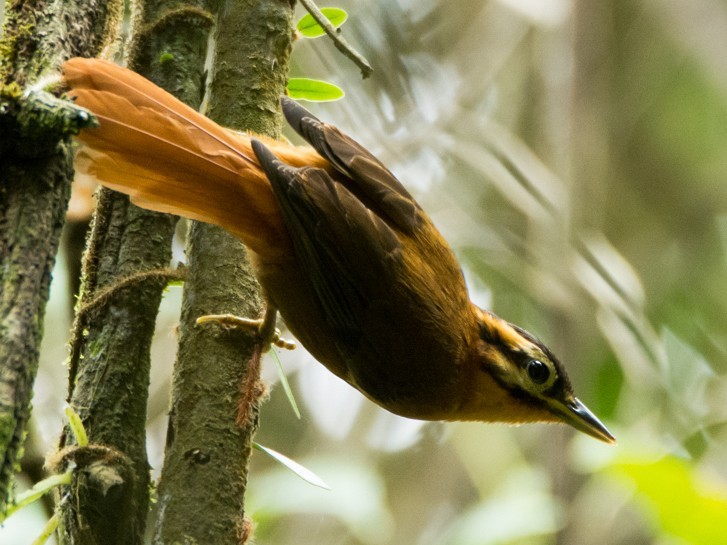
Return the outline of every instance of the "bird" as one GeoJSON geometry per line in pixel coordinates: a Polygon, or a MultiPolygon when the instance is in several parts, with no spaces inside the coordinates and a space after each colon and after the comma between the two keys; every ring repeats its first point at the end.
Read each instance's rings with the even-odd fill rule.
{"type": "Polygon", "coordinates": [[[101,59],[74,58],[63,63],[63,75],[70,97],[98,119],[98,126],[80,131],[76,170],[127,196],[139,206],[221,226],[248,246],[268,310],[265,321],[279,312],[289,330],[319,363],[374,402],[394,414],[419,420],[501,422],[516,425],[534,422],[564,423],[608,444],[616,440],[606,427],[575,395],[564,366],[551,350],[531,333],[472,303],[458,259],[423,209],[393,173],[360,144],[331,124],[326,124],[289,97],[280,98],[286,122],[309,144],[303,146],[223,128],[135,72],[101,59]]]}

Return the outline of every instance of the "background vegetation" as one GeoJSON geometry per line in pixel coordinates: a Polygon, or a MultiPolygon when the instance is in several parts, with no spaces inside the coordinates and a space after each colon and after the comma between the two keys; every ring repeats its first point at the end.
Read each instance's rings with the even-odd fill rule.
{"type": "MultiPolygon", "coordinates": [[[[343,31],[376,69],[367,81],[323,39],[296,45],[293,74],[332,80],[348,92],[343,102],[313,106],[315,113],[355,135],[397,173],[429,211],[462,260],[476,301],[539,335],[567,362],[578,396],[606,422],[619,440],[618,446],[605,446],[562,427],[540,425],[517,428],[472,424],[425,424],[395,417],[375,407],[300,350],[280,355],[304,413],[297,421],[280,388],[274,387],[262,414],[257,440],[307,465],[329,484],[331,492],[311,487],[263,456],[254,457],[246,505],[257,524],[257,542],[263,544],[630,544],[723,544],[727,517],[727,326],[727,32],[727,5],[716,0],[605,0],[509,0],[442,2],[431,0],[338,0],[351,16],[343,31]]],[[[51,450],[61,429],[69,307],[67,264],[62,258],[56,269],[35,402],[28,461],[51,450]]],[[[172,287],[165,298],[155,338],[148,443],[156,477],[161,464],[180,294],[172,287]]],[[[15,532],[29,521],[14,518],[0,534],[2,543],[28,543],[15,532]]],[[[271,384],[277,379],[271,362],[265,372],[271,384]]]]}

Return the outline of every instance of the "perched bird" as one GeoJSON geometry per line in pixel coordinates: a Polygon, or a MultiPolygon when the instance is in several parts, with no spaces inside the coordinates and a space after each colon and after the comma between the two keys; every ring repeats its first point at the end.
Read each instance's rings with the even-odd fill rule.
{"type": "Polygon", "coordinates": [[[137,74],[105,61],[75,58],[65,63],[63,70],[72,97],[96,116],[100,126],[83,130],[77,169],[98,179],[103,185],[127,194],[142,207],[220,225],[246,244],[252,253],[256,271],[271,315],[277,308],[292,333],[317,360],[380,406],[398,415],[426,420],[504,422],[564,422],[602,441],[615,442],[609,431],[575,396],[563,365],[538,338],[472,303],[456,257],[424,211],[394,175],[366,149],[333,126],[322,122],[289,98],[282,98],[282,109],[289,123],[312,147],[299,147],[224,129],[137,74]]]}

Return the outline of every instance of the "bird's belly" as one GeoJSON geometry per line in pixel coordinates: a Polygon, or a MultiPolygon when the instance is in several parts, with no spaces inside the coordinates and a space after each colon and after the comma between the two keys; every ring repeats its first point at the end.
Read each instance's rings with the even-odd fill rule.
{"type": "Polygon", "coordinates": [[[454,413],[459,404],[458,392],[463,373],[460,363],[462,339],[450,339],[445,335],[453,330],[449,325],[440,323],[420,306],[412,314],[412,302],[400,292],[379,294],[379,299],[372,300],[361,320],[362,327],[359,338],[356,342],[341,336],[330,328],[321,307],[294,263],[273,265],[267,264],[258,267],[258,276],[267,296],[278,309],[288,328],[308,351],[332,372],[356,388],[373,401],[393,413],[408,417],[428,420],[443,419],[454,413]]]}
{"type": "Polygon", "coordinates": [[[287,327],[313,357],[322,363],[332,372],[347,382],[351,382],[347,366],[339,356],[332,332],[326,330],[325,318],[319,305],[310,291],[305,279],[294,260],[273,264],[256,261],[257,276],[265,294],[266,299],[277,308],[287,327]]]}

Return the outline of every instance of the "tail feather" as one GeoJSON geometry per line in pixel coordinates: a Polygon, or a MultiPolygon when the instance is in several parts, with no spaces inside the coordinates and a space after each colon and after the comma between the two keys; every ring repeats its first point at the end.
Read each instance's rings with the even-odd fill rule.
{"type": "MultiPolygon", "coordinates": [[[[103,60],[75,58],[64,63],[64,76],[78,104],[90,110],[99,119],[100,127],[83,131],[79,138],[84,144],[75,163],[80,173],[94,177],[104,185],[127,194],[139,205],[153,210],[172,213],[222,226],[239,238],[257,253],[273,259],[289,251],[290,243],[273,192],[250,147],[250,137],[223,128],[182,103],[138,74],[103,60]]],[[[271,148],[285,161],[300,166],[325,162],[311,150],[270,141],[271,148]]]]}

